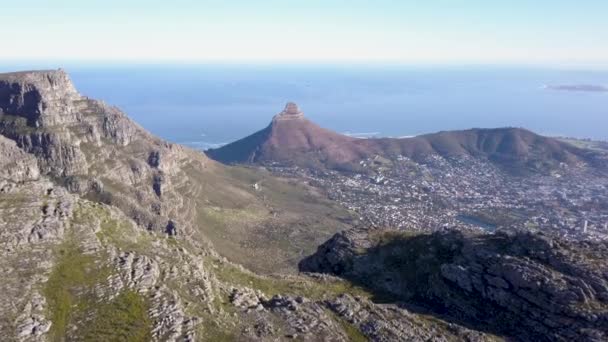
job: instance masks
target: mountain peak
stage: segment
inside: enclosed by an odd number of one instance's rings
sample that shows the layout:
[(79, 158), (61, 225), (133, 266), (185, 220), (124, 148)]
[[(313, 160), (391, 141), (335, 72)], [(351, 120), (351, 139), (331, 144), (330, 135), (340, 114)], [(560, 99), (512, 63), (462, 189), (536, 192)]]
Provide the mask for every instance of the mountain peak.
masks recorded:
[(77, 91), (67, 73), (62, 69), (52, 70), (25, 71), (0, 74), (0, 113), (27, 117), (28, 122), (37, 125), (52, 125), (62, 123), (66, 118), (66, 114), (72, 114), (74, 110), (73, 103), (83, 98)]
[(273, 119), (273, 121), (282, 120), (289, 120), (303, 118), (304, 116), (303, 112), (301, 111), (296, 103), (292, 102), (288, 102), (285, 107), (283, 111), (276, 115)]

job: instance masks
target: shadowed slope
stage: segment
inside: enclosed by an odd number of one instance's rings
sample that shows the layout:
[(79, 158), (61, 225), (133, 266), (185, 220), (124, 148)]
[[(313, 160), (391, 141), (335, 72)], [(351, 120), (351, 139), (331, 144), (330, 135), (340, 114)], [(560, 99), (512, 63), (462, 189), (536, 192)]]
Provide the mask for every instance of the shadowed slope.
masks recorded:
[(580, 242), (556, 239), (537, 233), (465, 234), (453, 231), (419, 235), (392, 231), (369, 232), (350, 230), (338, 234), (321, 246), (315, 254), (300, 262), (301, 271), (334, 274), (360, 284), (376, 294), (378, 300), (385, 302), (400, 302), (414, 310), (421, 310), (455, 322), (463, 322), (477, 330), (491, 331), (524, 341), (544, 341), (584, 339), (590, 341), (604, 341), (608, 330), (608, 275), (604, 271), (606, 267), (605, 255), (608, 245), (604, 242)]

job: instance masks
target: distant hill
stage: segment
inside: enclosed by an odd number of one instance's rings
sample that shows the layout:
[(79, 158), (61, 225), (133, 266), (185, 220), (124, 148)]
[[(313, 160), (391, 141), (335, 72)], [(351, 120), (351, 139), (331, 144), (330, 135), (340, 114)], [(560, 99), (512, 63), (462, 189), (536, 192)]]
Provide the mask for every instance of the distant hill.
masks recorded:
[(226, 163), (252, 163), (277, 162), (310, 166), (336, 166), (350, 163), (373, 152), (365, 145), (363, 140), (342, 135), (321, 127), (307, 119), (294, 103), (288, 103), (284, 111), (275, 116), (269, 126), (247, 137), (217, 149), (208, 150), (207, 154), (216, 160)]
[(307, 119), (295, 104), (289, 102), (284, 111), (276, 115), (269, 126), (249, 136), (220, 148), (206, 151), (209, 157), (225, 163), (267, 163), (271, 162), (308, 167), (326, 167), (334, 169), (355, 169), (360, 160), (377, 155), (393, 158), (399, 155), (417, 160), (423, 159), (431, 155), (446, 157), (468, 156), (486, 159), (512, 171), (529, 169), (544, 170), (549, 167), (557, 167), (561, 163), (571, 165), (588, 161), (591, 152), (552, 138), (542, 136), (521, 128), (472, 129), (459, 131), (448, 131), (408, 138), (359, 139), (339, 134), (321, 127)]

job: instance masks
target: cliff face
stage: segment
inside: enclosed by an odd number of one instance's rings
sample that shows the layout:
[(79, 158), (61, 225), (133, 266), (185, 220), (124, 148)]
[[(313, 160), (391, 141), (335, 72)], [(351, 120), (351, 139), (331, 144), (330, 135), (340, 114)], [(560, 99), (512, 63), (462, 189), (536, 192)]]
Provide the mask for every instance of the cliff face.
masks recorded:
[[(129, 119), (119, 110), (104, 103), (81, 96), (63, 70), (0, 74), (0, 134), (13, 140), (21, 150), (36, 156), (41, 172), (61, 182), (69, 189), (82, 195), (109, 200), (114, 197), (114, 203), (123, 209), (150, 229), (163, 230), (172, 219), (172, 205), (160, 203), (157, 189), (161, 186), (161, 179), (170, 181), (169, 177), (160, 177), (164, 172), (171, 172), (170, 159), (179, 157), (181, 149), (154, 138)], [(148, 162), (148, 157), (152, 154), (158, 155), (158, 162), (152, 166)], [(157, 207), (156, 215), (150, 215), (150, 207)], [(110, 191), (106, 184), (112, 184), (116, 187)], [(200, 155), (199, 159), (204, 164), (204, 157)], [(131, 167), (135, 162), (139, 167)]]
[[(0, 179), (12, 182), (22, 182), (30, 180), (35, 180), (39, 178), (40, 174), (37, 162), (35, 158), (29, 154), (26, 153), (17, 147), (16, 143), (0, 135), (0, 156), (3, 156), (0, 160)], [(0, 183), (0, 188), (2, 187)]]
[(117, 109), (106, 105), (102, 102), (88, 99), (79, 94), (66, 73), (62, 70), (54, 71), (24, 72), (0, 74), (0, 133), (16, 141), (21, 149), (39, 156), (43, 171), (57, 177), (67, 177), (86, 173), (87, 167), (86, 156), (81, 147), (87, 144), (98, 146), (102, 145), (102, 139), (106, 139), (115, 144), (126, 146), (135, 135), (143, 136), (147, 135)]
[[(34, 157), (40, 174), (53, 180), (70, 191), (84, 197), (117, 207), (140, 226), (152, 231), (178, 235), (201, 235), (200, 222), (204, 219), (213, 219), (212, 213), (200, 207), (225, 207), (236, 210), (247, 209), (264, 213), (256, 216), (255, 225), (271, 216), (267, 204), (257, 198), (257, 194), (247, 183), (255, 175), (232, 173), (221, 165), (209, 160), (203, 153), (169, 143), (151, 135), (116, 108), (78, 94), (64, 70), (0, 74), (3, 94), (0, 103), (0, 135), (13, 141), (22, 154)], [(326, 224), (331, 232), (326, 237), (343, 225), (334, 221)], [(289, 217), (302, 221), (303, 212)], [(327, 209), (326, 205), (320, 204), (311, 210)], [(320, 239), (314, 236), (307, 244)], [(207, 235), (217, 239), (215, 232)], [(282, 252), (297, 253), (283, 248)], [(283, 186), (272, 180), (276, 187)], [(250, 238), (243, 234), (242, 239)], [(288, 212), (294, 208), (285, 208)]]
[(73, 85), (68, 76), (62, 69), (38, 72), (21, 72), (4, 74), (0, 74), (0, 110), (7, 114), (21, 116), (27, 119), (30, 126), (49, 126), (74, 122), (80, 119), (76, 104), (82, 98)]

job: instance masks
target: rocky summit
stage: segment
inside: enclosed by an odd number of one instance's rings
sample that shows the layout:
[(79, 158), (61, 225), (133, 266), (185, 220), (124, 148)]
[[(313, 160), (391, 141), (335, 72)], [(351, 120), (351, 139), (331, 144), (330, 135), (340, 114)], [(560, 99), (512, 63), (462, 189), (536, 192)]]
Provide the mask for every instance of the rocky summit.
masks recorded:
[[(0, 336), (9, 341), (431, 341), (575, 340), (604, 341), (608, 336), (608, 266), (605, 260), (608, 250), (600, 225), (606, 203), (592, 199), (604, 194), (605, 175), (600, 152), (519, 129), (472, 130), (440, 133), (408, 139), (355, 139), (324, 129), (307, 119), (295, 103), (288, 103), (265, 130), (206, 154), (156, 138), (127, 117), (120, 109), (79, 93), (64, 70), (0, 73), (0, 271)], [(537, 191), (525, 205), (497, 200), (513, 192), (494, 188), (495, 182)], [(548, 213), (584, 219), (584, 228), (572, 228), (571, 221), (537, 216), (526, 222), (527, 209), (546, 208), (553, 205)], [(472, 222), (490, 217), (496, 225), (490, 230), (475, 228)], [(531, 171), (512, 179), (506, 164)], [(567, 183), (555, 199), (550, 187)], [(391, 209), (383, 228), (376, 218)], [(391, 224), (407, 216), (409, 226)], [(492, 214), (479, 213), (491, 204)], [(495, 210), (516, 210), (516, 216)], [(563, 229), (539, 231), (551, 225)], [(467, 223), (456, 224), (461, 215)]]
[(295, 119), (299, 119), (304, 118), (304, 113), (299, 109), (298, 105), (292, 102), (288, 102), (286, 105), (284, 110), (278, 114), (273, 118), (273, 121), (284, 120)]

